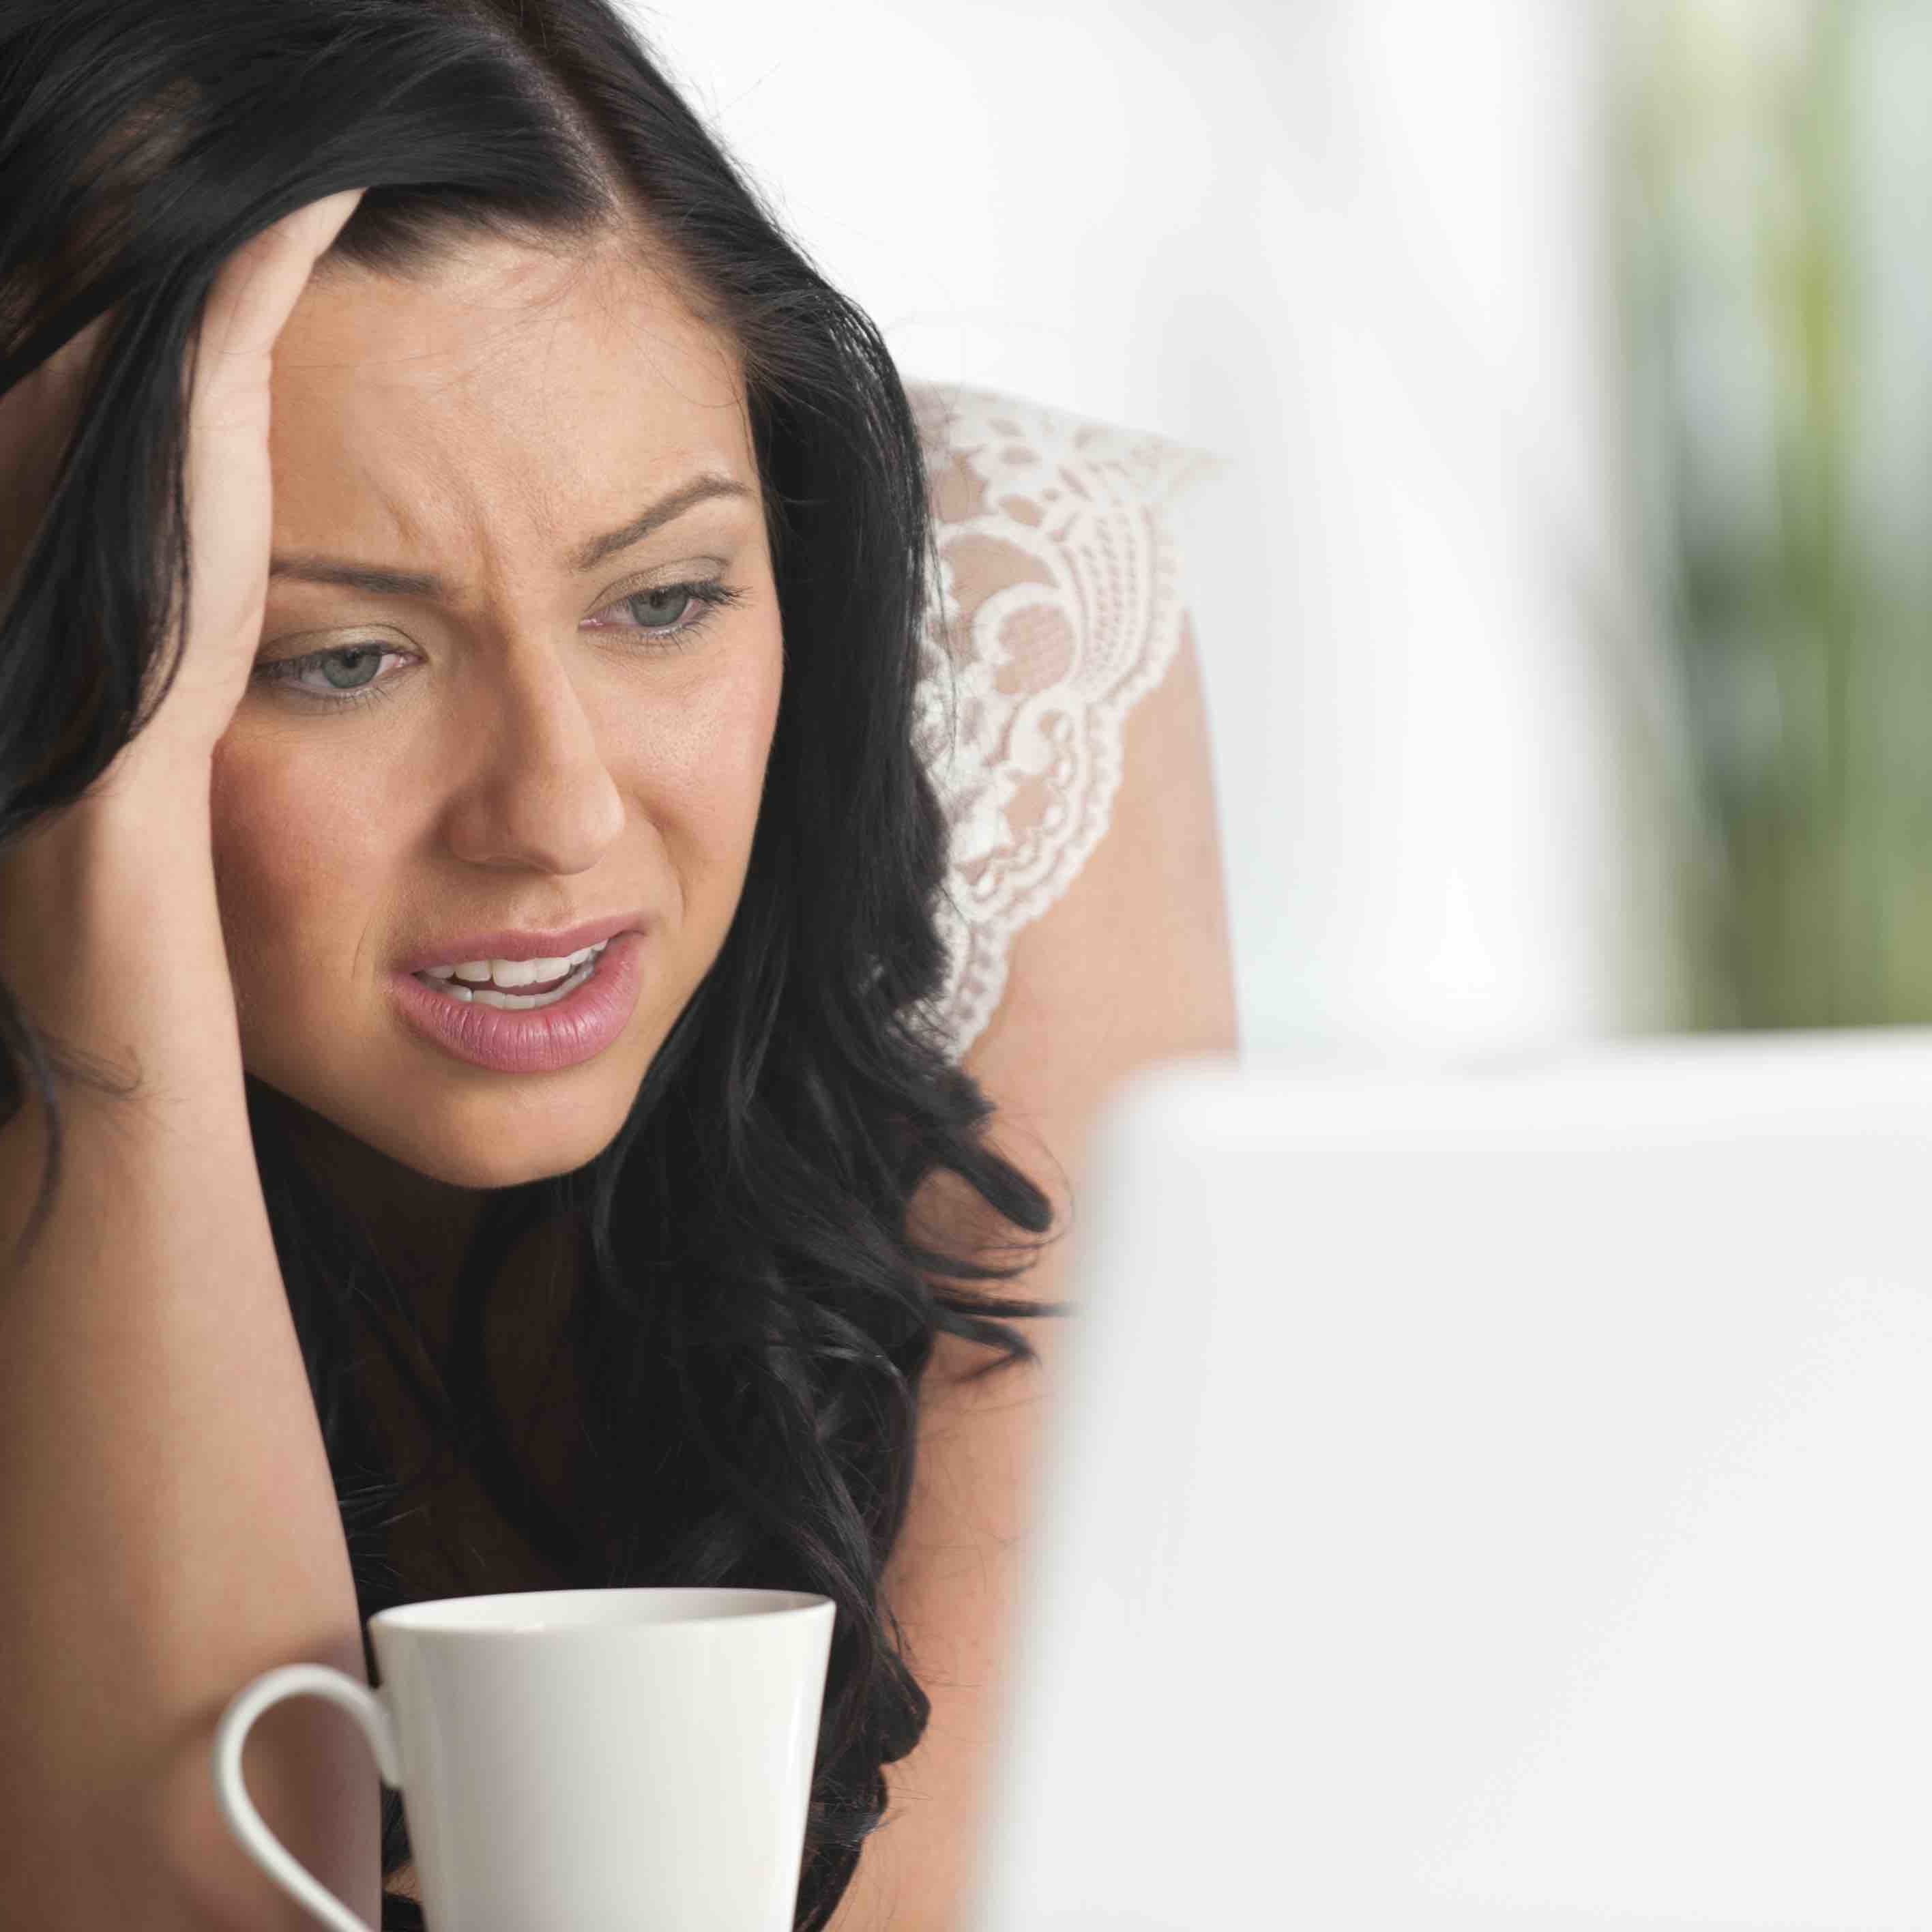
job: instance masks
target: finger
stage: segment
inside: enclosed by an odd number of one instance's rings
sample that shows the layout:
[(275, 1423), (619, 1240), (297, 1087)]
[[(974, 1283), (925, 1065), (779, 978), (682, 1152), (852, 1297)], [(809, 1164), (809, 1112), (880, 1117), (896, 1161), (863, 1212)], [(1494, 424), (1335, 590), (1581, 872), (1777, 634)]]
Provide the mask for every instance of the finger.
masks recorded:
[(307, 204), (249, 239), (225, 263), (211, 291), (202, 324), (203, 346), (214, 358), (214, 369), (236, 368), (256, 372), (267, 357), (322, 254), (332, 244), (365, 191), (355, 188)]
[(196, 343), (185, 454), (190, 547), (196, 578), (187, 620), (190, 632), (227, 642), (243, 638), (260, 622), (270, 526), (272, 482), (268, 440), (273, 346), (320, 257), (349, 219), (363, 191), (356, 188), (308, 204), (253, 238), (224, 263), (209, 293)]

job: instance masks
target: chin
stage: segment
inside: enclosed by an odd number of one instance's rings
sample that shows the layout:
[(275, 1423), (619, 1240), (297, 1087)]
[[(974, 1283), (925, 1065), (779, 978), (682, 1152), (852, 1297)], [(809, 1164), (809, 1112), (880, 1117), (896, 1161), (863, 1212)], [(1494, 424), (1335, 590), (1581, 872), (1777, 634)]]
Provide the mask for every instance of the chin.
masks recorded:
[(592, 1161), (615, 1137), (615, 1127), (610, 1133), (593, 1138), (577, 1134), (538, 1146), (471, 1144), (457, 1139), (406, 1148), (382, 1148), (395, 1160), (431, 1180), (466, 1190), (480, 1191), (501, 1190), (570, 1173)]
[(294, 1105), (301, 1157), (337, 1172), (351, 1188), (382, 1187), (383, 1167), (400, 1168), (432, 1183), (467, 1192), (502, 1190), (572, 1172), (594, 1160), (616, 1137), (627, 1115), (624, 1106), (606, 1110), (589, 1104), (527, 1114), (454, 1119), (424, 1106), (412, 1118), (400, 1118), (393, 1104), (372, 1106), (367, 1097), (291, 1090), (269, 1075), (257, 1075)]

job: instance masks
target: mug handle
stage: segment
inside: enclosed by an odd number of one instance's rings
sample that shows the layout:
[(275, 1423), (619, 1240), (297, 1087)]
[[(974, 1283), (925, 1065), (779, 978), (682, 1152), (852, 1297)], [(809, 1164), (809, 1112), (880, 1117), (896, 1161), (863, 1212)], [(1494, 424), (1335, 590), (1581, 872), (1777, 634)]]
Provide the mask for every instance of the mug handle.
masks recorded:
[(334, 1932), (372, 1932), (372, 1929), (304, 1868), (270, 1832), (248, 1795), (241, 1770), (245, 1738), (254, 1720), (272, 1706), (292, 1695), (313, 1694), (334, 1702), (356, 1719), (370, 1744), (382, 1782), (394, 1790), (401, 1788), (401, 1768), (393, 1722), (378, 1693), (339, 1670), (316, 1664), (296, 1664), (270, 1670), (242, 1688), (230, 1701), (218, 1726), (212, 1755), (217, 1799), (234, 1835), (253, 1859), (284, 1892)]

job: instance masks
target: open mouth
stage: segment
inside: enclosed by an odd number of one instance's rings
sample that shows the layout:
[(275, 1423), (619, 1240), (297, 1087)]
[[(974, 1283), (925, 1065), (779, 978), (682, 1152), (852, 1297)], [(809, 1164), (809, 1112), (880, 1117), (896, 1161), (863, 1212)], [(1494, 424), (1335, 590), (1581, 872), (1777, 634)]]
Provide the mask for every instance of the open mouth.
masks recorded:
[(467, 983), (449, 976), (419, 972), (412, 976), (427, 986), (456, 1002), (484, 1004), (509, 1010), (526, 1010), (555, 1004), (587, 982), (596, 972), (601, 952), (562, 976), (511, 989), (500, 988), (488, 982)]
[(642, 992), (646, 937), (641, 928), (620, 932), (585, 956), (545, 958), (534, 963), (541, 969), (570, 967), (564, 978), (516, 988), (461, 980), (451, 967), (395, 972), (391, 981), (400, 1021), (452, 1058), (496, 1072), (520, 1075), (555, 1073), (592, 1061), (622, 1037), (638, 1009)]

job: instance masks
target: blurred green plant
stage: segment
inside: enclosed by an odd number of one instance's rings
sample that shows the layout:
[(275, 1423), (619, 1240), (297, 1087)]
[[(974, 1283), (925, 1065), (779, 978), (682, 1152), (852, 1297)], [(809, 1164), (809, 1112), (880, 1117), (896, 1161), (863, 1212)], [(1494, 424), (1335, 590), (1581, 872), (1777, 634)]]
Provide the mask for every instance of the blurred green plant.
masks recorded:
[(1898, 0), (1612, 0), (1619, 28), (1618, 213), (1638, 521), (1692, 751), (1696, 823), (1683, 830), (1704, 862), (1683, 868), (1687, 1024), (1774, 1028), (1932, 1022), (1932, 4)]

